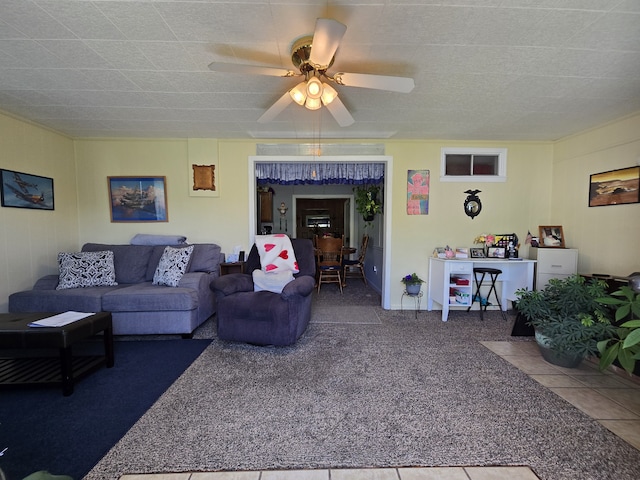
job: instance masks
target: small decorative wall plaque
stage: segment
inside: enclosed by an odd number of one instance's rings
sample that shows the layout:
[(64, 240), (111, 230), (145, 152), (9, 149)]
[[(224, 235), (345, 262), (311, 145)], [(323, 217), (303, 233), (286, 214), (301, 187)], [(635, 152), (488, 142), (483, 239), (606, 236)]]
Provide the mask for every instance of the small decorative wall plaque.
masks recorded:
[(192, 189), (195, 191), (200, 190), (216, 191), (215, 165), (196, 165), (192, 165), (193, 173), (193, 185)]

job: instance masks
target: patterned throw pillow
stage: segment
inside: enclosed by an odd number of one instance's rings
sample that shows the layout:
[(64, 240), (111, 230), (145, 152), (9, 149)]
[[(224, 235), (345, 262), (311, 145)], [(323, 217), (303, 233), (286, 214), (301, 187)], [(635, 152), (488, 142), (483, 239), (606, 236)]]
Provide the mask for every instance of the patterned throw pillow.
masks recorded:
[(113, 251), (98, 251), (96, 252), (84, 252), (66, 253), (62, 252), (58, 254), (59, 274), (59, 282), (56, 290), (97, 286), (111, 286), (118, 285), (115, 280), (114, 257)]
[(194, 246), (190, 245), (189, 247), (183, 248), (166, 247), (155, 272), (153, 280), (153, 285), (162, 285), (174, 287), (178, 286), (180, 280), (186, 271)]

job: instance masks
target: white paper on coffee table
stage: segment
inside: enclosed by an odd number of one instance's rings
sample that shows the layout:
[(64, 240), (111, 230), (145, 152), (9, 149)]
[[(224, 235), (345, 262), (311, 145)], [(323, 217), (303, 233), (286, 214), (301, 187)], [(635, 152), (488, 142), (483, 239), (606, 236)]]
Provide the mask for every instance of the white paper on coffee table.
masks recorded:
[(72, 311), (69, 311), (52, 316), (44, 318), (27, 324), (31, 327), (60, 327), (74, 322), (90, 316), (95, 313), (78, 312)]

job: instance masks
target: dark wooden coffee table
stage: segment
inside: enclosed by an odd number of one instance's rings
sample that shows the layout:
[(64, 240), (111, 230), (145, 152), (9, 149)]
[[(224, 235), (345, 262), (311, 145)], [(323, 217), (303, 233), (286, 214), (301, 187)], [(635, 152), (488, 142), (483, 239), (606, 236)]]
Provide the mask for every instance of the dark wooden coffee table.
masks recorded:
[[(72, 395), (74, 388), (74, 382), (105, 365), (108, 369), (114, 365), (113, 335), (111, 313), (101, 312), (61, 327), (30, 327), (29, 323), (54, 315), (53, 313), (0, 313), (0, 349), (18, 350), (26, 355), (13, 355), (9, 358), (0, 358), (0, 387), (12, 387), (24, 385), (43, 384), (61, 385), (65, 396)], [(103, 331), (104, 356), (72, 356), (72, 346), (95, 335)], [(59, 357), (40, 355), (31, 357), (30, 353), (49, 349), (59, 349)]]

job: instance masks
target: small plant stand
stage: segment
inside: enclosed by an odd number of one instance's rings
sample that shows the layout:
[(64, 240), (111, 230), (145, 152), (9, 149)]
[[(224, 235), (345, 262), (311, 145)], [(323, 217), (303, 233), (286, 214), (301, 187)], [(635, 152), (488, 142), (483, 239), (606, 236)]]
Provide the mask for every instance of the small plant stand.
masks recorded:
[(406, 296), (409, 302), (412, 298), (414, 302), (414, 309), (415, 317), (417, 320), (417, 314), (420, 309), (421, 299), (423, 295), (423, 291), (420, 291), (416, 294), (410, 293), (409, 294), (406, 289), (403, 292), (401, 299), (401, 312), (404, 312), (403, 303)]

